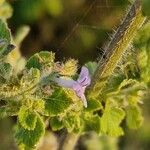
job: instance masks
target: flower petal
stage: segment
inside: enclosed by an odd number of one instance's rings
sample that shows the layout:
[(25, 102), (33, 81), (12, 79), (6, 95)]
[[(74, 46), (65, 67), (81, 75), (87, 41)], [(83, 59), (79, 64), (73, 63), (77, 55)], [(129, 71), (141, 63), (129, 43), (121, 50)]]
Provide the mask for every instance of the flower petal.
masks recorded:
[(79, 83), (83, 86), (87, 86), (90, 85), (91, 81), (91, 79), (89, 75), (89, 72), (87, 68), (83, 66), (80, 73), (79, 77), (77, 81)]
[(72, 79), (66, 79), (58, 78), (54, 78), (53, 81), (54, 81), (60, 86), (67, 88), (73, 88), (73, 85), (76, 84), (76, 83), (77, 82)]

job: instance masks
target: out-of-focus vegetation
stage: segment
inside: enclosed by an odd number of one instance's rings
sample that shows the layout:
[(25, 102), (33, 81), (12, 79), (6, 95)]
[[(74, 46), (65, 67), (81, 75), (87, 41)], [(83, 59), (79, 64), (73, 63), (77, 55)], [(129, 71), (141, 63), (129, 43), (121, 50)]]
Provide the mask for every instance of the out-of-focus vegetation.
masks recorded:
[[(110, 37), (113, 29), (118, 25), (127, 7), (131, 3), (127, 0), (97, 0), (93, 1), (85, 0), (73, 0), (69, 1), (63, 0), (15, 0), (17, 1), (10, 0), (9, 3), (3, 3), (0, 7), (0, 15), (5, 19), (10, 18), (13, 9), (12, 18), (8, 20), (10, 29), (11, 28), (14, 35), (22, 25), (28, 25), (31, 27), (31, 31), (20, 47), (23, 56), (28, 57), (32, 55), (32, 54), (41, 50), (51, 50), (56, 53), (57, 60), (65, 60), (70, 57), (78, 59), (80, 65), (84, 64), (85, 62), (97, 60), (103, 53), (103, 49), (101, 48)], [(143, 126), (136, 130), (129, 130), (125, 125), (126, 133), (123, 137), (117, 138), (100, 137), (94, 133), (90, 133), (81, 137), (77, 145), (77, 149), (98, 150), (100, 149), (105, 150), (128, 149), (134, 150), (138, 149), (145, 150), (149, 150), (150, 144), (150, 126), (149, 128), (150, 120), (149, 116), (150, 112), (149, 110), (150, 104), (149, 100), (150, 98), (149, 92), (142, 101), (144, 120)], [(136, 49), (130, 57), (124, 58), (129, 60), (129, 64), (133, 63), (132, 69), (127, 66), (120, 65), (123, 67), (127, 67), (130, 72), (126, 71), (126, 75), (132, 77), (142, 80), (150, 86), (150, 57), (150, 24), (147, 24), (139, 33), (135, 40), (134, 45)], [(10, 119), (0, 120), (0, 141), (0, 149), (4, 150), (7, 149), (16, 149), (12, 135), (12, 126), (16, 118), (14, 120)], [(132, 63), (134, 55), (138, 55), (139, 60), (138, 64), (142, 69), (142, 73), (139, 78), (139, 72), (134, 70), (136, 61)], [(144, 0), (145, 14), (149, 14), (148, 7), (148, 1)], [(49, 145), (54, 145), (56, 140), (53, 134), (47, 134), (55, 142)], [(19, 61), (24, 64), (23, 60)], [(139, 55), (139, 50), (142, 51)], [(127, 96), (121, 95), (125, 98)], [(132, 74), (133, 71), (136, 74)], [(135, 95), (133, 94), (133, 100)], [(140, 93), (138, 93), (140, 98)], [(55, 145), (54, 149), (56, 149)]]

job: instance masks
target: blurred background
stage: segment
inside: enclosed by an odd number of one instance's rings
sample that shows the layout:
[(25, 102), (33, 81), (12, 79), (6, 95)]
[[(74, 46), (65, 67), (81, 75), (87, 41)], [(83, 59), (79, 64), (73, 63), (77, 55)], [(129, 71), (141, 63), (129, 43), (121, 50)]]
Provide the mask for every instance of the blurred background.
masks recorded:
[[(8, 1), (13, 9), (13, 13), (12, 17), (8, 20), (9, 26), (14, 34), (16, 33), (17, 29), (23, 25), (30, 25), (30, 32), (23, 42), (21, 48), (21, 54), (27, 58), (38, 51), (45, 50), (56, 52), (56, 60), (63, 61), (68, 58), (74, 58), (79, 60), (79, 66), (89, 61), (94, 61), (98, 59), (103, 53), (103, 48), (105, 44), (110, 38), (110, 36), (119, 24), (123, 15), (126, 13), (127, 8), (130, 3), (130, 0), (10, 0)], [(99, 137), (94, 133), (90, 133), (86, 135), (81, 137), (75, 149), (84, 150), (84, 149), (91, 150), (150, 150), (150, 116), (149, 118), (150, 111), (150, 101), (145, 98), (143, 106), (143, 114), (145, 119), (143, 125), (140, 129), (136, 130), (130, 130), (125, 128), (125, 136), (119, 138), (115, 138)], [(17, 150), (16, 146), (13, 140), (13, 119), (4, 119), (0, 121), (0, 150)]]

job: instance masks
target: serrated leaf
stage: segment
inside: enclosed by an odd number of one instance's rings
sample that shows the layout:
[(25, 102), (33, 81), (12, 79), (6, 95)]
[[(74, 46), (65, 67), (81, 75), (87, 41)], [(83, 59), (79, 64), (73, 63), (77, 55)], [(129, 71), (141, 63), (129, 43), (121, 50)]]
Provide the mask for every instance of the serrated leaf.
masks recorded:
[(51, 67), (54, 62), (55, 56), (55, 54), (51, 52), (46, 51), (42, 51), (40, 52), (35, 54), (27, 61), (27, 65), (26, 66), (28, 69), (33, 68), (39, 68), (37, 69), (42, 70), (43, 65), (44, 66), (48, 66)]
[(131, 129), (136, 129), (140, 127), (143, 121), (143, 119), (140, 108), (137, 106), (128, 106), (126, 110), (126, 120), (127, 126)]
[(125, 115), (124, 111), (120, 108), (114, 107), (110, 107), (108, 103), (107, 102), (105, 110), (100, 120), (101, 128), (101, 132), (105, 134), (107, 134), (111, 136), (119, 136), (124, 134), (124, 133), (121, 127), (119, 126)]
[(60, 118), (56, 117), (52, 117), (50, 120), (50, 125), (53, 131), (56, 131), (61, 129), (65, 126), (63, 126), (63, 122), (58, 119)]
[(45, 100), (45, 110), (46, 114), (50, 115), (51, 116), (55, 116), (65, 112), (68, 107), (69, 109), (69, 105), (70, 106), (72, 102), (71, 98), (68, 97), (66, 93), (65, 93), (63, 89), (59, 88), (55, 89), (55, 90), (50, 97)]
[(63, 119), (63, 123), (64, 127), (69, 131), (67, 132), (80, 133), (81, 132), (83, 128), (83, 124), (81, 119), (79, 115), (78, 114), (70, 113), (66, 115)]
[(25, 91), (32, 88), (33, 87), (40, 81), (40, 71), (39, 70), (35, 68), (31, 68), (27, 74), (23, 75), (23, 76), (20, 81), (21, 89), (22, 87), (23, 91)]
[(19, 124), (17, 125), (15, 133), (15, 137), (19, 145), (22, 144), (27, 145), (25, 146), (33, 148), (39, 141), (44, 134), (45, 130), (45, 127), (43, 121), (40, 117), (41, 116), (37, 116), (37, 120), (36, 125), (34, 129), (35, 130), (29, 130), (25, 129)]
[(64, 63), (62, 68), (60, 72), (61, 75), (67, 76), (71, 76), (75, 75), (77, 71), (78, 61), (73, 59), (70, 59), (68, 60)]
[(88, 107), (84, 109), (86, 110), (84, 111), (91, 112), (96, 111), (102, 109), (103, 108), (102, 104), (97, 100), (92, 99), (88, 100)]
[(84, 120), (84, 131), (89, 132), (90, 131), (94, 131), (99, 134), (100, 132), (100, 117), (97, 115), (88, 115), (90, 116), (86, 116), (86, 118)]
[(18, 119), (21, 126), (26, 129), (30, 130), (34, 130), (34, 129), (36, 125), (37, 119), (37, 114), (34, 112), (33, 112), (26, 107), (24, 106), (23, 105), (20, 109), (19, 113), (18, 114)]
[(9, 80), (11, 75), (12, 75), (12, 69), (13, 69), (11, 65), (8, 63), (0, 63), (0, 76), (7, 80)]

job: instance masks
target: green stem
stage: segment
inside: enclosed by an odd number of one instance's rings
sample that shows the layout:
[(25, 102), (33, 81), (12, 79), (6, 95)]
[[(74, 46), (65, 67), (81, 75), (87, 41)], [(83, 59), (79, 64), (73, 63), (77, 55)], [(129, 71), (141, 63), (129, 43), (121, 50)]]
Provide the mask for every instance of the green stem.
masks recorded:
[(146, 18), (142, 16), (141, 5), (141, 1), (139, 0), (135, 0), (134, 4), (131, 7), (129, 11), (115, 33), (112, 39), (108, 44), (106, 48), (105, 55), (107, 52), (107, 57), (102, 64), (101, 59), (98, 63), (98, 66), (92, 79), (92, 82), (88, 92), (88, 97), (90, 97), (95, 98), (99, 96), (106, 84), (109, 78), (112, 74), (118, 63), (121, 59), (123, 54), (124, 54), (135, 36), (135, 35), (138, 30), (142, 25), (144, 22)]

